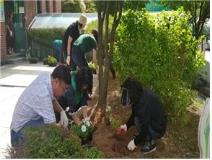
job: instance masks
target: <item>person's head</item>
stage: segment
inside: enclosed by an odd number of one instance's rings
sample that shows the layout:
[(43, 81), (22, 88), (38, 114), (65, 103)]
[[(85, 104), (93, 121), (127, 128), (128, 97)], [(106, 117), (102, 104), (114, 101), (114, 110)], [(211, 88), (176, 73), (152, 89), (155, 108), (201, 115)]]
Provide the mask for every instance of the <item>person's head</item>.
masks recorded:
[(78, 70), (77, 74), (77, 78), (78, 86), (81, 92), (87, 92), (91, 94), (92, 93), (93, 83), (93, 77), (91, 69), (87, 67), (85, 67), (83, 68), (79, 70)]
[(52, 83), (53, 95), (56, 97), (62, 96), (66, 92), (69, 87), (71, 80), (71, 78), (69, 70), (67, 66), (63, 65), (60, 65), (56, 67), (53, 71), (51, 75), (52, 79)]
[(121, 104), (124, 106), (129, 106), (129, 105), (137, 103), (139, 99), (143, 92), (143, 87), (142, 85), (138, 80), (128, 77), (123, 83), (121, 86), (122, 93), (121, 96)]
[(83, 29), (86, 25), (87, 21), (87, 17), (83, 14), (81, 14), (81, 16), (79, 18), (79, 25), (80, 29)]
[(91, 32), (94, 37), (97, 43), (98, 41), (98, 33), (97, 29), (92, 29), (92, 31)]

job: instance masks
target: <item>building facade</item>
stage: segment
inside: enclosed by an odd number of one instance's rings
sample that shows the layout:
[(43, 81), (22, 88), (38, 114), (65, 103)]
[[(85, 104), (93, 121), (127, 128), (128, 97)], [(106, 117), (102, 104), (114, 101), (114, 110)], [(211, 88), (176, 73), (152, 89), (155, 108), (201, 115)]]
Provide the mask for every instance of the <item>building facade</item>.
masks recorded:
[(8, 0), (0, 0), (0, 60), (0, 64), (4, 64), (5, 61), (8, 56), (8, 43), (6, 31), (7, 24), (9, 19), (9, 15), (13, 15), (12, 21), (13, 21), (15, 37), (14, 40), (14, 52), (17, 53), (25, 52), (27, 40), (26, 39), (26, 31), (30, 23), (36, 15), (36, 14), (43, 13), (61, 13), (61, 0)]

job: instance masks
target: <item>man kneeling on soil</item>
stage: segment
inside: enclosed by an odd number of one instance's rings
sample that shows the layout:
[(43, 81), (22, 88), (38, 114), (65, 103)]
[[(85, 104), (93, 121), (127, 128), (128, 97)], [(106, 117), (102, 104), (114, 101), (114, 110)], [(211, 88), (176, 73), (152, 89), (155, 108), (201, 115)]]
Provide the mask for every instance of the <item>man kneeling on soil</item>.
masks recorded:
[(24, 91), (20, 97), (17, 103), (14, 111), (11, 125), (10, 130), (11, 128), (11, 142), (12, 146), (20, 145), (23, 141), (22, 129), (25, 127), (35, 127), (40, 126), (46, 124), (51, 124), (56, 122), (54, 111), (59, 112), (61, 116), (60, 121), (63, 127), (67, 128), (68, 124), (68, 119), (64, 111), (55, 98), (63, 95), (69, 87), (69, 84), (71, 80), (69, 71), (68, 67), (62, 65), (58, 65), (54, 70), (51, 75), (47, 74), (43, 74), (37, 77)]
[(159, 100), (153, 92), (148, 89), (144, 88), (139, 81), (136, 80), (131, 78), (128, 78), (122, 85), (122, 93), (121, 102), (123, 106), (131, 106), (132, 108), (132, 113), (129, 119), (126, 124), (122, 125), (117, 129), (117, 133), (118, 135), (123, 134), (125, 134), (127, 130), (128, 129), (133, 125), (135, 125), (139, 133), (135, 138), (130, 141), (127, 147), (130, 151), (134, 151), (138, 144), (144, 144), (141, 150), (142, 152), (147, 153), (148, 153), (157, 149), (156, 148), (155, 140), (161, 138), (165, 133), (167, 121), (165, 112), (164, 111)]

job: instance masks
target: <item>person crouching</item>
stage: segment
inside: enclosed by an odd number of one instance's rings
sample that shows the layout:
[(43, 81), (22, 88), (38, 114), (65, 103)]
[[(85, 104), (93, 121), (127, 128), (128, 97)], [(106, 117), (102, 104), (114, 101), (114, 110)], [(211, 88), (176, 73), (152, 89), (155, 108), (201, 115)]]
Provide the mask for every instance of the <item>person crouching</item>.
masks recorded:
[(154, 151), (156, 148), (155, 140), (160, 138), (165, 134), (167, 123), (167, 119), (166, 114), (158, 98), (151, 90), (144, 88), (140, 82), (132, 78), (128, 78), (121, 86), (122, 92), (121, 102), (123, 106), (131, 107), (132, 109), (132, 113), (126, 124), (121, 125), (117, 130), (117, 135), (121, 134), (126, 133), (129, 128), (133, 125), (135, 125), (139, 133), (138, 135), (129, 142), (127, 146), (128, 150), (133, 151), (136, 149), (137, 145), (144, 144), (142, 148), (141, 149), (142, 152), (147, 153)]

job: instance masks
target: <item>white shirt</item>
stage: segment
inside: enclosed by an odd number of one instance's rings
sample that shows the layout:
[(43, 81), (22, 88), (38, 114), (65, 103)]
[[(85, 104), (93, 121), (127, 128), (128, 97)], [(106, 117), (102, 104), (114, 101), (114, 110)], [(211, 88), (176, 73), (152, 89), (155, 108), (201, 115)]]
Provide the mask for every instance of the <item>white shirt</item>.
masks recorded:
[(54, 99), (51, 82), (51, 76), (48, 74), (42, 74), (35, 79), (24, 91), (20, 97), (16, 105), (13, 115), (12, 122), (10, 128), (16, 132), (23, 128), (26, 123), (32, 120), (36, 120), (42, 117), (44, 121), (45, 124), (53, 123), (56, 121), (52, 101)]

